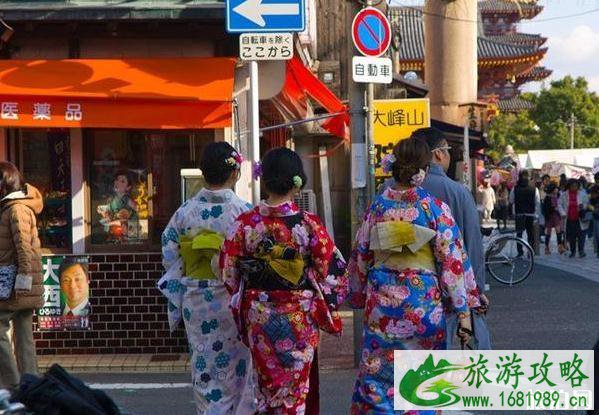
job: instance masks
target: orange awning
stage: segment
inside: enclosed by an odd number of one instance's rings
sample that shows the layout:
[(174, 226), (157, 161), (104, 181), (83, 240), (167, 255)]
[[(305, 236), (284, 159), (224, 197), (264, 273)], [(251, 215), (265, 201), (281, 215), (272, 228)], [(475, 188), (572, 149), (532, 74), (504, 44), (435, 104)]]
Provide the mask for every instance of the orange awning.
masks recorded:
[(231, 125), (235, 58), (171, 58), (166, 59), (84, 59), (62, 60), (0, 60), (0, 126), (23, 127), (69, 127), (175, 129), (223, 128)]

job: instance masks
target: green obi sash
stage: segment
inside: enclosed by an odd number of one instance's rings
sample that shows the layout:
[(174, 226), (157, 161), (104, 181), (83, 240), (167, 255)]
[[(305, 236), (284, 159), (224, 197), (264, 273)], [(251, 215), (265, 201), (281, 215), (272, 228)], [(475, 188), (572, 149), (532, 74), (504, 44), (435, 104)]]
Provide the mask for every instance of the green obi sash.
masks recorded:
[(293, 284), (294, 286), (297, 285), (304, 272), (304, 259), (299, 255), (295, 249), (276, 244), (275, 244), (269, 249), (255, 254), (255, 257), (264, 261), (277, 275)]
[(433, 252), (429, 243), (436, 235), (435, 231), (425, 227), (408, 222), (398, 221), (389, 221), (387, 222), (379, 222), (371, 229), (370, 236), (370, 249), (375, 253), (375, 267), (385, 266), (389, 268), (398, 270), (411, 269), (423, 269), (435, 272), (436, 266)]
[(225, 238), (219, 233), (207, 230), (203, 230), (199, 234), (192, 238), (182, 236), (180, 239), (180, 254), (183, 259), (184, 265), (184, 275), (191, 278), (204, 280), (217, 278), (212, 269), (211, 262), (214, 256), (218, 254)]

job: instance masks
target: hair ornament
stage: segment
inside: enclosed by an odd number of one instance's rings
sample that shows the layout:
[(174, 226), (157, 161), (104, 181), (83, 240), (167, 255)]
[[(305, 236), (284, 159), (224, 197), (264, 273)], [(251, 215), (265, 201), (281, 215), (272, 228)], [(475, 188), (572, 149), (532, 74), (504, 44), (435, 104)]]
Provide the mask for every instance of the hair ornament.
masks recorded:
[(241, 165), (243, 161), (243, 156), (239, 153), (236, 151), (231, 152), (231, 156), (226, 159), (225, 158), (225, 163), (230, 166), (238, 170), (241, 168)]
[(303, 186), (303, 181), (301, 177), (297, 175), (296, 175), (292, 178), (294, 186), (299, 189), (300, 188)]
[(257, 161), (252, 163), (252, 176), (253, 180), (258, 180), (262, 175), (262, 165), (260, 161)]
[(410, 183), (414, 186), (419, 187), (422, 185), (426, 176), (426, 171), (423, 169), (419, 169), (418, 173), (412, 176), (411, 181)]
[(391, 174), (393, 170), (394, 163), (396, 162), (396, 158), (394, 154), (393, 153), (389, 153), (384, 155), (381, 162), (382, 166), (383, 172), (387, 174)]

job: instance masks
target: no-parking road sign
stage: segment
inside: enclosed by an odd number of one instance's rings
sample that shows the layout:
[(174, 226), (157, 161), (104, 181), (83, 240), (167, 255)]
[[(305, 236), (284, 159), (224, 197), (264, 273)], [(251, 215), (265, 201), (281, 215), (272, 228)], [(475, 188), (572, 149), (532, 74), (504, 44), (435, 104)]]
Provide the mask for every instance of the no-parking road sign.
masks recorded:
[(352, 24), (352, 36), (354, 44), (360, 53), (366, 56), (375, 57), (383, 55), (387, 50), (390, 44), (392, 35), (390, 23), (384, 14), (374, 7), (367, 7), (358, 12), (355, 17)]

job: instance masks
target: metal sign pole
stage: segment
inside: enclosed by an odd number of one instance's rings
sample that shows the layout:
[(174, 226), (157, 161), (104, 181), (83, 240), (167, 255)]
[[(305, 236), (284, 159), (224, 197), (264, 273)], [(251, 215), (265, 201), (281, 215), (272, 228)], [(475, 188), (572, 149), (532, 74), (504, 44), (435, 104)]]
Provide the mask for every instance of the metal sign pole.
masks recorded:
[[(259, 83), (258, 78), (259, 74), (257, 61), (249, 61), (250, 69), (250, 116), (251, 138), (251, 146), (250, 146), (252, 166), (252, 171), (254, 165), (260, 161), (260, 142), (259, 119)], [(253, 178), (252, 183), (252, 204), (257, 205), (260, 201), (260, 178)]]
[(366, 92), (366, 103), (367, 107), (366, 120), (366, 137), (368, 152), (367, 156), (368, 158), (368, 186), (367, 190), (369, 203), (372, 203), (374, 199), (376, 191), (375, 178), (375, 157), (374, 134), (373, 130), (374, 122), (374, 84), (368, 82)]

